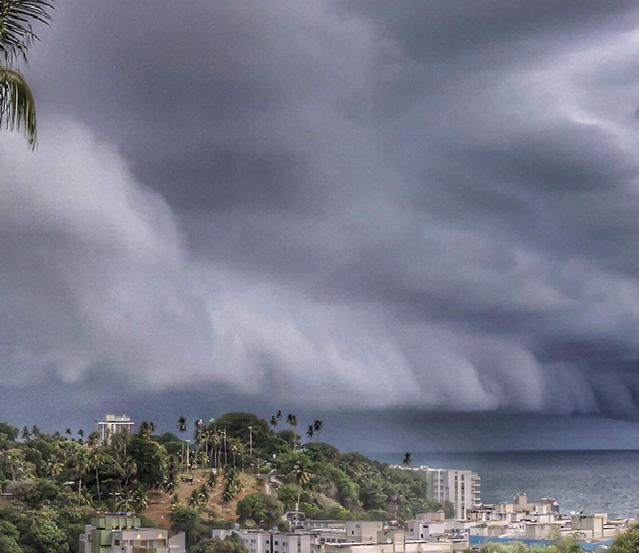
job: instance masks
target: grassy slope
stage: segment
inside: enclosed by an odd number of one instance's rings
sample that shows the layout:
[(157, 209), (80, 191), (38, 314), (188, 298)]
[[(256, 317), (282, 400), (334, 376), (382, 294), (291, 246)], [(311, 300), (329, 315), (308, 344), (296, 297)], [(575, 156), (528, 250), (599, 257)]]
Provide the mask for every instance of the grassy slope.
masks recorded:
[[(227, 503), (222, 499), (223, 487), (223, 482), (221, 478), (218, 482), (215, 489), (211, 491), (211, 497), (207, 505), (200, 509), (202, 520), (214, 519), (237, 520), (236, 510), (237, 502), (244, 497), (252, 493), (264, 491), (263, 484), (257, 481), (253, 475), (245, 473), (238, 473), (244, 489), (233, 501)], [(160, 492), (150, 492), (149, 497), (149, 507), (139, 514), (153, 520), (160, 528), (169, 528), (170, 524), (169, 504), (171, 499), (170, 495)], [(192, 492), (207, 482), (207, 470), (195, 470), (190, 473), (193, 477), (193, 483), (181, 482), (178, 477), (179, 486), (176, 491), (182, 504), (188, 504), (188, 499)]]

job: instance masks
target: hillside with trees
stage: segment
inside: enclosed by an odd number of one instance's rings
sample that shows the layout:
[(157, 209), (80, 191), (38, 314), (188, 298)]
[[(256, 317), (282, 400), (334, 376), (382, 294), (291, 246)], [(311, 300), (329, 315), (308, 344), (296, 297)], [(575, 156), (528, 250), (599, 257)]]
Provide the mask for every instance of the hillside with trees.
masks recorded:
[(77, 551), (77, 537), (94, 512), (111, 510), (139, 512), (147, 526), (162, 526), (185, 531), (191, 546), (208, 537), (212, 527), (223, 527), (238, 522), (244, 525), (268, 527), (285, 525), (281, 516), (314, 518), (404, 520), (420, 512), (448, 507), (426, 500), (426, 479), (415, 472), (393, 469), (357, 453), (344, 453), (318, 440), (324, 424), (318, 420), (310, 421), (306, 428), (304, 441), (297, 431), (298, 421), (296, 415), (278, 412), (268, 422), (250, 413), (227, 413), (218, 418), (189, 424), (183, 417), (177, 417), (175, 431), (157, 435), (153, 422), (142, 422), (135, 434), (117, 434), (110, 437), (109, 444), (100, 444), (98, 435), (67, 429), (63, 432), (44, 433), (37, 427), (19, 429), (0, 423), (0, 537), (3, 553), (64, 553)]

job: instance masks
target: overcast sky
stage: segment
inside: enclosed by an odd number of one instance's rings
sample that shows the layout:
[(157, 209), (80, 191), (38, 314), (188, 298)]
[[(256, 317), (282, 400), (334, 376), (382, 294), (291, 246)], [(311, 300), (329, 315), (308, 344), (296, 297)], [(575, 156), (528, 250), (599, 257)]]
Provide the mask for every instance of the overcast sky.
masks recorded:
[(254, 410), (266, 416), (275, 408), (333, 420), (333, 439), (351, 445), (348, 433), (377, 437), (382, 448), (523, 447), (521, 433), (543, 429), (538, 447), (639, 447), (639, 307), (639, 9), (636, 2), (564, 1), (258, 1), (62, 0), (24, 70), (38, 99), (39, 148), (32, 154), (19, 134), (0, 134), (0, 418), (19, 424), (88, 426), (105, 412), (122, 411), (172, 427), (176, 416), (211, 417), (227, 409)]

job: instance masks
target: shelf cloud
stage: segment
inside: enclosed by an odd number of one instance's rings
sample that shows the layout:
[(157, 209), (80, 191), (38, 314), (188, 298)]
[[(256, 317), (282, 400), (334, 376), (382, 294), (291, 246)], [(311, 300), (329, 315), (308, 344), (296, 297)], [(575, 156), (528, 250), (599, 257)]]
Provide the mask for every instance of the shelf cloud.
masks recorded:
[(277, 403), (325, 409), (376, 409), (639, 417), (639, 116), (639, 11), (634, 3), (564, 5), (556, 2), (359, 2), (179, 3), (139, 0), (135, 3), (76, 0), (61, 4), (50, 27), (42, 31), (26, 73), (37, 95), (42, 134), (37, 152), (28, 152), (21, 138), (4, 132), (0, 140), (0, 391), (24, 397), (46, 381), (52, 394), (111, 373), (128, 392), (184, 390), (202, 402), (211, 388), (260, 408)]

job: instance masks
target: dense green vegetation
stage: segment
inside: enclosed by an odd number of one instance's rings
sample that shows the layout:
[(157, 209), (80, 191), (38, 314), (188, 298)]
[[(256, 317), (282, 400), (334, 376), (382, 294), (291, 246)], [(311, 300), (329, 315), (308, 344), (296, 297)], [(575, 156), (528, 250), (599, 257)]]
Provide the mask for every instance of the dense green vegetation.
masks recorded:
[[(297, 432), (297, 417), (275, 415), (269, 423), (249, 413), (228, 413), (217, 419), (190, 425), (180, 416), (175, 429), (183, 436), (192, 434), (191, 444), (169, 432), (156, 436), (154, 423), (142, 422), (136, 435), (113, 435), (109, 445), (99, 444), (97, 435), (71, 429), (46, 435), (36, 427), (20, 431), (6, 424), (0, 424), (0, 490), (4, 493), (0, 505), (0, 551), (14, 553), (65, 553), (77, 551), (77, 535), (96, 510), (142, 511), (148, 506), (150, 490), (162, 491), (173, 497), (171, 519), (175, 530), (185, 530), (191, 550), (236, 553), (237, 544), (210, 542), (210, 527), (228, 522), (205, 520), (202, 510), (212, 489), (221, 489), (223, 501), (232, 502), (242, 490), (241, 472), (252, 473), (262, 481), (270, 479), (277, 484), (272, 495), (253, 493), (238, 501), (237, 514), (242, 524), (270, 527), (280, 523), (285, 511), (302, 511), (307, 517), (387, 519), (406, 519), (419, 512), (445, 507), (426, 500), (426, 479), (412, 472), (396, 470), (356, 453), (342, 453), (332, 446), (316, 441), (322, 429), (322, 421), (312, 421), (307, 427), (305, 444)], [(193, 491), (187, 501), (181, 503), (175, 492), (179, 487), (181, 474), (206, 469), (209, 482)]]
[(635, 553), (639, 551), (639, 525), (635, 525), (634, 527), (617, 537), (610, 548), (608, 553)]

